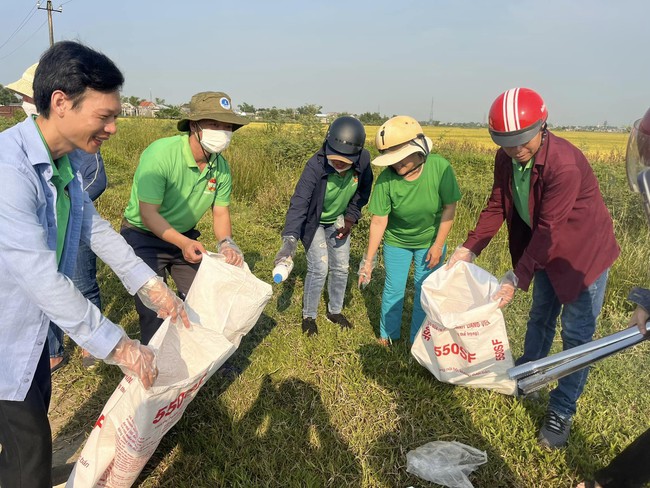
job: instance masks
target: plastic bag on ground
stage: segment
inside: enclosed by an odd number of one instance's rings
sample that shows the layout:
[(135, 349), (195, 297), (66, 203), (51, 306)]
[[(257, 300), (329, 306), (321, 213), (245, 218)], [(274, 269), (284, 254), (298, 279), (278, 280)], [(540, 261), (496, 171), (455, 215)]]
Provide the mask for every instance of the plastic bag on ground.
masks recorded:
[(433, 441), (407, 453), (407, 471), (425, 480), (452, 488), (474, 488), (468, 478), (468, 475), (481, 465), (487, 462), (487, 454), (483, 451), (456, 441)]

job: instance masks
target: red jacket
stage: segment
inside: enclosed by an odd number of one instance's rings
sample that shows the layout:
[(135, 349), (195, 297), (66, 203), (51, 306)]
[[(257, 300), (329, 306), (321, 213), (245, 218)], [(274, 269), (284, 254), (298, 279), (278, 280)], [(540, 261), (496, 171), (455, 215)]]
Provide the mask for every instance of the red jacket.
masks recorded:
[(535, 159), (531, 174), (531, 186), (529, 202), (532, 229), (521, 219), (514, 206), (512, 184), (512, 160), (502, 149), (498, 149), (495, 160), (493, 189), (486, 207), (482, 212), (475, 229), (470, 232), (464, 246), (478, 255), (484, 249), (506, 219), (509, 235), (509, 247), (515, 274), (519, 280), (518, 287), (527, 291), (535, 271), (545, 270), (561, 303), (569, 303), (577, 299), (580, 293), (596, 280), (618, 257), (620, 250), (614, 236), (612, 219), (604, 203), (597, 180), (589, 163), (580, 150), (564, 139), (558, 137), (547, 131), (543, 144), (535, 155)]

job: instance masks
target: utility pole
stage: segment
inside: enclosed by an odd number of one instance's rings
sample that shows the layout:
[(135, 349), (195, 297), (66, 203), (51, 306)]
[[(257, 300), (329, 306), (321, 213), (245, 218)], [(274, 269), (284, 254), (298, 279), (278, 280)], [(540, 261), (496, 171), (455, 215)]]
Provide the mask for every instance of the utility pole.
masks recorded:
[(50, 48), (54, 43), (53, 24), (52, 11), (60, 13), (62, 12), (62, 6), (59, 6), (58, 9), (53, 9), (51, 0), (47, 0), (46, 7), (41, 7), (40, 1), (37, 5), (37, 8), (43, 10), (48, 10), (48, 16), (49, 34)]

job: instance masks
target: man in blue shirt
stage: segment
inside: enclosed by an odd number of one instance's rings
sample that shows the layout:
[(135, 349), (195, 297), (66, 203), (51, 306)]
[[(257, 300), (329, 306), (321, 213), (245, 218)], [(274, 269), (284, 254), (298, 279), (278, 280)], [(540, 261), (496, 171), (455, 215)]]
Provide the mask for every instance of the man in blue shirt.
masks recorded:
[[(83, 188), (88, 194), (93, 202), (104, 192), (107, 186), (107, 177), (103, 159), (99, 150), (93, 155), (80, 150), (75, 150), (68, 154), (72, 167), (77, 167), (83, 181)], [(96, 256), (84, 241), (80, 241), (74, 274), (71, 278), (76, 287), (81, 291), (83, 295), (101, 310), (101, 301), (99, 287), (96, 276)], [(22, 108), (28, 117), (38, 115), (33, 98), (33, 84), (34, 76), (38, 63), (35, 63), (25, 70), (21, 78), (5, 87), (22, 97)], [(52, 373), (65, 365), (63, 338), (63, 332), (56, 324), (51, 322), (48, 333), (48, 340), (50, 360), (50, 368)], [(95, 365), (96, 360), (84, 349), (83, 354), (83, 366), (89, 368)]]
[(110, 321), (76, 289), (71, 279), (81, 239), (116, 273), (130, 294), (137, 294), (160, 315), (180, 319), (189, 327), (182, 303), (94, 209), (67, 154), (76, 149), (94, 154), (116, 130), (115, 119), (120, 112), (119, 90), (124, 80), (120, 71), (109, 58), (79, 43), (66, 41), (57, 43), (42, 56), (34, 78), (34, 99), (39, 115), (0, 133), (0, 332), (0, 484), (3, 488), (22, 487), (51, 488), (52, 440), (47, 415), (51, 391), (47, 333), (50, 320), (55, 322), (75, 341), (96, 357), (117, 365), (139, 379), (145, 388), (150, 387), (157, 374), (153, 350), (128, 338), (122, 328)]

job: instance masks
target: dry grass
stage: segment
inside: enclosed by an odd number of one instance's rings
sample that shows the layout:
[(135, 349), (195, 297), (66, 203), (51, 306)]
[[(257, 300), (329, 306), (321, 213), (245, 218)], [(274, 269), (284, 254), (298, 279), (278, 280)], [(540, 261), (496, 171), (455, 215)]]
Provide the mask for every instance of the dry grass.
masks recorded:
[[(648, 425), (648, 344), (595, 365), (579, 406), (569, 448), (551, 453), (540, 448), (535, 439), (549, 393), (543, 392), (541, 403), (521, 401), (491, 392), (443, 385), (412, 360), (403, 341), (388, 349), (376, 343), (383, 270), (379, 268), (372, 284), (362, 292), (352, 285), (355, 277), (352, 272), (344, 311), (356, 327), (345, 334), (319, 316), (320, 335), (308, 339), (300, 333), (302, 286), (306, 263), (301, 250), (289, 281), (274, 287), (274, 295), (256, 327), (243, 341), (233, 361), (243, 372), (237, 377), (215, 375), (199, 394), (177, 426), (166, 437), (138, 480), (141, 487), (222, 487), (352, 486), (379, 487), (434, 486), (406, 473), (406, 452), (432, 440), (456, 440), (487, 451), (489, 461), (471, 477), (476, 487), (569, 487), (607, 462)], [(288, 199), (301, 168), (313, 148), (313, 141), (302, 142), (301, 127), (270, 132), (252, 126), (237, 133), (229, 155), (235, 179), (236, 199), (232, 208), (235, 237), (255, 275), (268, 282)], [(604, 335), (622, 327), (631, 306), (624, 299), (631, 285), (649, 283), (647, 256), (649, 240), (639, 204), (625, 186), (622, 164), (595, 163), (624, 253), (613, 268), (598, 334)], [(80, 369), (78, 354), (55, 378), (53, 408), (58, 442), (88, 432), (119, 378), (117, 368), (102, 366), (90, 374)], [(431, 132), (454, 166), (464, 195), (449, 243), (452, 249), (463, 240), (482, 208), (491, 183), (491, 152), (479, 149), (480, 131), (466, 133), (477, 136), (470, 144), (461, 131), (441, 132)], [(121, 120), (119, 135), (104, 147), (111, 187), (98, 203), (98, 210), (117, 227), (128, 198), (131, 179), (140, 151), (154, 138), (174, 132), (171, 122)], [(137, 337), (137, 321), (132, 301), (110, 271), (101, 265), (99, 278), (107, 315)], [(505, 313), (514, 355), (521, 353), (530, 294), (520, 292)], [(509, 267), (504, 234), (499, 234), (478, 263), (498, 276)], [(367, 239), (367, 217), (353, 231), (352, 270), (356, 269)], [(215, 248), (207, 219), (199, 224), (208, 247)], [(403, 328), (405, 333), (412, 302), (407, 299)], [(603, 152), (617, 149), (604, 144)]]

